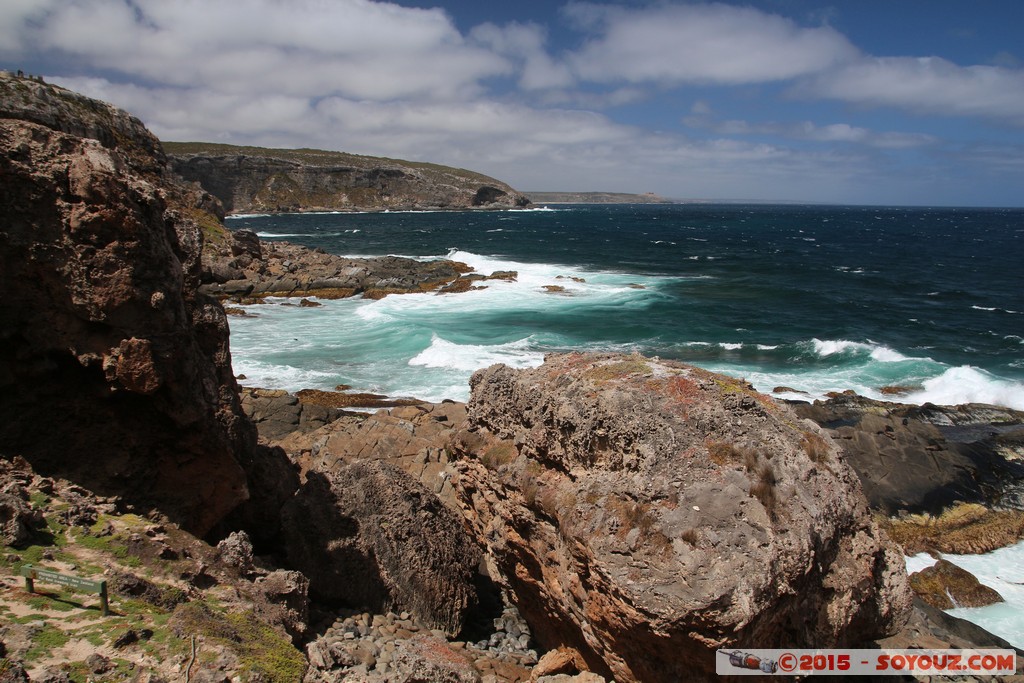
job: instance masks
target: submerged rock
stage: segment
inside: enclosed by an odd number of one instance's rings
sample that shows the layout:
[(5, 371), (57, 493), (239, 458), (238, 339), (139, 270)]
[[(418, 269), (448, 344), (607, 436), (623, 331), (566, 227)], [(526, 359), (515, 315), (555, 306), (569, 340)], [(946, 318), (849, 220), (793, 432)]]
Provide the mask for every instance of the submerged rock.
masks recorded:
[(565, 646), (579, 651), (592, 671), (624, 682), (714, 679), (717, 647), (841, 647), (896, 633), (907, 618), (911, 600), (902, 556), (871, 517), (857, 478), (818, 428), (741, 382), (684, 365), (634, 356), (572, 354), (548, 356), (542, 367), (524, 371), (496, 365), (473, 375), (468, 427), (452, 443), (461, 456), (452, 482), (480, 542), (487, 545), (495, 577), (501, 577), (543, 648)]

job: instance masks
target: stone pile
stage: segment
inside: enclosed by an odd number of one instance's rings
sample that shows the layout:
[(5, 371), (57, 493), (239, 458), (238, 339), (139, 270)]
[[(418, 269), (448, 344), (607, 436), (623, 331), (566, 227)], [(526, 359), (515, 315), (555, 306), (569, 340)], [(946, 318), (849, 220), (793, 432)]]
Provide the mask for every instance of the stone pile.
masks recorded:
[(531, 671), (538, 661), (538, 654), (532, 647), (528, 627), (514, 607), (506, 607), (501, 616), (493, 619), (494, 633), (476, 643), (459, 640), (448, 641), (443, 631), (427, 628), (408, 612), (377, 614), (343, 611), (331, 627), (306, 647), (312, 670), (306, 681), (366, 680), (371, 681), (404, 680), (410, 669), (425, 666), (421, 659), (423, 650), (428, 647), (436, 654), (442, 654), (451, 664), (450, 671), (435, 671), (436, 680), (475, 681), (482, 683), (512, 683), (531, 680)]

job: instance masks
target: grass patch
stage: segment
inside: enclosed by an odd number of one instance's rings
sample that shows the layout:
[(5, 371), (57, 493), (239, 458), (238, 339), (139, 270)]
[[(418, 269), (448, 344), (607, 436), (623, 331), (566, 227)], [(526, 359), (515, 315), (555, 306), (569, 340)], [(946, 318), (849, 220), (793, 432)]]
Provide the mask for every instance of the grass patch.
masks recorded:
[(226, 613), (214, 609), (204, 602), (194, 602), (179, 606), (172, 617), (171, 626), (179, 636), (201, 635), (231, 649), (238, 654), (246, 680), (263, 680), (273, 683), (289, 683), (301, 680), (306, 668), (306, 662), (301, 652), (294, 647), (288, 639), (260, 620), (250, 611), (239, 613)]
[(507, 441), (503, 441), (486, 450), (481, 457), (481, 461), (487, 469), (492, 470), (496, 469), (512, 461), (519, 454), (513, 443)]
[(625, 360), (595, 366), (582, 373), (585, 378), (600, 382), (617, 379), (634, 374), (648, 374), (652, 371), (650, 366), (642, 356), (635, 356)]
[(32, 645), (26, 652), (24, 656), (25, 661), (34, 661), (59, 649), (69, 642), (70, 636), (62, 630), (48, 624), (46, 624), (31, 637)]
[(887, 518), (880, 521), (892, 540), (898, 543), (908, 555), (929, 551), (958, 554), (979, 554), (1012, 544), (1024, 537), (1024, 510), (1006, 510), (992, 511), (982, 505), (974, 503), (961, 503), (945, 510), (939, 515), (919, 514), (905, 516), (897, 519)]
[(769, 464), (765, 463), (758, 469), (757, 473), (758, 479), (750, 486), (750, 494), (759, 500), (771, 517), (774, 519), (776, 512), (776, 508), (779, 501), (777, 493), (777, 479), (773, 468)]
[(828, 459), (829, 451), (828, 443), (823, 437), (813, 432), (804, 432), (801, 446), (804, 451), (811, 460), (816, 463), (823, 463)]

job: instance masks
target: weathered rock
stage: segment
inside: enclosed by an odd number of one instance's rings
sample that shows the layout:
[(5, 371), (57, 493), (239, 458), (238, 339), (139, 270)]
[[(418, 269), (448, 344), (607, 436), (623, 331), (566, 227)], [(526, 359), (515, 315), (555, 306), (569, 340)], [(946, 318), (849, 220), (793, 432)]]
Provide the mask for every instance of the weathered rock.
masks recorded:
[(450, 647), (445, 640), (431, 635), (418, 635), (407, 640), (397, 642), (393, 664), (393, 680), (413, 682), (420, 681), (435, 683), (480, 683), (481, 678), (471, 661), (464, 653)]
[[(974, 649), (983, 648), (1014, 649), (1010, 643), (986, 631), (976, 624), (950, 615), (926, 603), (920, 597), (915, 597), (908, 622), (899, 632), (891, 636), (865, 644), (873, 649)], [(1017, 670), (1014, 676), (1003, 679), (1009, 681), (1024, 680), (1024, 660), (1018, 647)], [(909, 680), (917, 680), (927, 683), (935, 678), (922, 673), (919, 677), (908, 677)], [(979, 677), (955, 679), (969, 681), (989, 681), (991, 677)]]
[(248, 535), (243, 531), (232, 532), (232, 533), (216, 545), (219, 552), (221, 561), (228, 565), (237, 569), (243, 577), (252, 574), (255, 569), (253, 553), (253, 547)]
[(308, 629), (310, 603), (308, 594), (310, 581), (300, 572), (284, 570), (277, 570), (259, 578), (255, 582), (262, 599), (256, 602), (256, 614), (270, 623), (280, 625), (295, 640), (300, 639)]
[(29, 683), (30, 679), (22, 663), (4, 658), (0, 660), (0, 683)]
[(532, 671), (532, 678), (539, 678), (561, 674), (575, 674), (586, 668), (585, 662), (579, 652), (571, 648), (561, 647), (549, 651), (542, 656)]
[(1002, 596), (995, 590), (980, 583), (973, 574), (946, 560), (941, 559), (933, 565), (913, 574), (909, 578), (911, 588), (928, 604), (941, 609), (950, 609), (956, 607), (980, 607), (1004, 601)]
[[(447, 260), (423, 261), (401, 257), (347, 258), (283, 241), (261, 243), (258, 250), (249, 247), (253, 234), (248, 231), (230, 231), (220, 227), (212, 232), (204, 247), (201, 291), (222, 298), (308, 297), (313, 296), (326, 300), (350, 297), (359, 294), (367, 298), (381, 298), (389, 294), (417, 293), (439, 289), (458, 280), (462, 274), (470, 270), (467, 265)], [(307, 306), (317, 306), (320, 302), (307, 301)]]
[(222, 307), (198, 293), (201, 220), (217, 220), (198, 206), (201, 200), (169, 180), (158, 143), (138, 121), (112, 107), (55, 87), (6, 76), (0, 78), (0, 212), (0, 290), (0, 411), (18, 418), (0, 421), (0, 439), (7, 453), (22, 453), (39, 473), (73, 478), (101, 495), (123, 495), (129, 502), (158, 507), (193, 531), (203, 533), (247, 497), (246, 476), (239, 462), (250, 456), (255, 434), (240, 409), (227, 346), (228, 330)]
[(939, 513), (945, 508), (961, 502), (1024, 508), (1024, 412), (978, 404), (956, 406), (914, 405), (875, 401), (851, 393), (837, 395), (827, 401), (792, 404), (798, 415), (813, 420), (826, 429), (842, 449), (845, 458), (858, 474), (870, 504), (890, 514), (900, 511)]
[(592, 671), (625, 682), (715, 679), (714, 651), (721, 647), (830, 647), (850, 645), (898, 631), (907, 617), (911, 598), (901, 554), (872, 520), (856, 477), (818, 428), (738, 381), (679, 364), (630, 356), (571, 354), (548, 357), (542, 368), (518, 371), (498, 365), (473, 375), (468, 431), (452, 444), (463, 456), (453, 483), (480, 541), (485, 543), (496, 566), (491, 573), (506, 583), (539, 643), (548, 649), (564, 645), (578, 649)]
[(425, 624), (453, 635), (461, 630), (467, 611), (476, 603), (472, 577), (479, 560), (479, 551), (460, 520), (431, 492), (397, 468), (380, 460), (341, 464), (329, 472), (308, 472), (306, 482), (283, 510), (284, 537), (289, 563), (310, 577), (310, 593), (320, 601), (340, 602), (377, 612), (406, 609)]
[(227, 209), (235, 212), (457, 208), (512, 208), (530, 205), (530, 200), (500, 181), (460, 169), (316, 150), (285, 150), (190, 143), (167, 143), (173, 166), (186, 179), (196, 181), (221, 200)]
[(305, 401), (300, 401), (299, 397), (281, 390), (269, 390), (254, 388), (243, 388), (241, 396), (243, 409), (255, 424), (261, 437), (273, 442), (295, 432), (303, 433), (315, 430), (345, 414), (342, 410), (318, 405)]
[(351, 460), (367, 460), (384, 459), (413, 476), (455, 510), (459, 510), (449, 481), (452, 471), (446, 451), (453, 429), (461, 425), (466, 415), (465, 403), (446, 402), (439, 404), (422, 404), (378, 411), (364, 420), (340, 421), (329, 427), (309, 434), (306, 438), (293, 438), (280, 442), (292, 450), (310, 450), (312, 455), (308, 467), (325, 472), (333, 471), (339, 464)]
[(42, 514), (29, 503), (23, 489), (19, 486), (11, 486), (0, 492), (0, 544), (11, 546), (19, 546), (29, 541), (34, 531), (45, 525)]

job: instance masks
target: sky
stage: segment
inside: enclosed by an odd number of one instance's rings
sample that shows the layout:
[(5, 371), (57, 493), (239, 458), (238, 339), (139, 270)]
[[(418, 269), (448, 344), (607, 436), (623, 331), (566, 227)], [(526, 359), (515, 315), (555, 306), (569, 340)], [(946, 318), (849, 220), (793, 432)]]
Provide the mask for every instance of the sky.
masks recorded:
[(1024, 206), (1024, 3), (1019, 0), (762, 0), (708, 3), (656, 0), (581, 1), (375, 0), (5, 0), (0, 19), (0, 68), (22, 71), (125, 108), (165, 141), (205, 141), (287, 148), (308, 147), (448, 164), (493, 175), (520, 190), (652, 192), (669, 198), (897, 205)]

